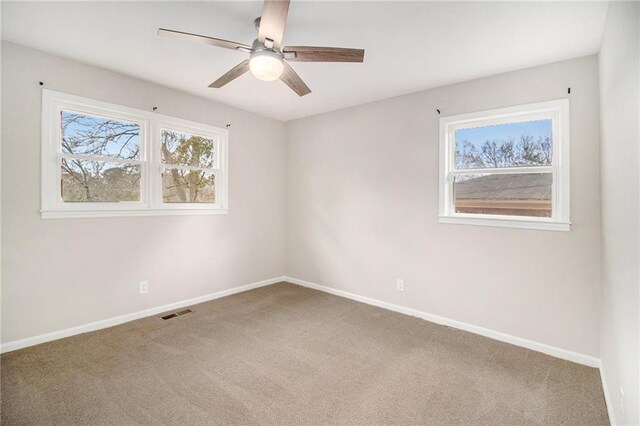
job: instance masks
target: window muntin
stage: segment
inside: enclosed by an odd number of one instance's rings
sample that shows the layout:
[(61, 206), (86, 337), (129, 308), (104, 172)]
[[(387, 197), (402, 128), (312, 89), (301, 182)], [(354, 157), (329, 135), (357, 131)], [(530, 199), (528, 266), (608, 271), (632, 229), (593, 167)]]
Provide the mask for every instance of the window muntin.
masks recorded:
[(228, 134), (227, 130), (140, 110), (129, 108), (43, 89), (42, 210), (42, 218), (124, 216), (180, 214), (214, 214), (227, 212), (228, 158)]
[(440, 187), (440, 223), (460, 223), (544, 229), (569, 229), (569, 199), (568, 100), (562, 100), (442, 118), (440, 122), (441, 144)]

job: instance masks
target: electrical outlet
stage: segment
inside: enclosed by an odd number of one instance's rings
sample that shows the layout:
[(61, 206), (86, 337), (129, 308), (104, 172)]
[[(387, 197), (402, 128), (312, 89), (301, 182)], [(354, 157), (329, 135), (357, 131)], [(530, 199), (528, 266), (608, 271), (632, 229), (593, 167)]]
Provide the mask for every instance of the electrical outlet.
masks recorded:
[(619, 424), (624, 424), (625, 406), (625, 396), (624, 391), (622, 387), (620, 387), (619, 390), (620, 394), (619, 405), (619, 418), (617, 419)]
[(396, 282), (396, 290), (399, 291), (404, 291), (404, 280), (402, 279), (397, 279)]
[(148, 282), (146, 281), (143, 281), (139, 282), (139, 290), (140, 294), (144, 294), (148, 293)]

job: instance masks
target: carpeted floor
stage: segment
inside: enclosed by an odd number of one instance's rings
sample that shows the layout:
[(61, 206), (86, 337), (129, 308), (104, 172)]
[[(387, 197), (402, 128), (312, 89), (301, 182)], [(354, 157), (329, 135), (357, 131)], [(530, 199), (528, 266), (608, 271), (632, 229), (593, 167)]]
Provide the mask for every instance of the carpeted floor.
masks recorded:
[(2, 425), (89, 424), (320, 424), (570, 424), (579, 425), (608, 424), (598, 370), (451, 328), (286, 283), (280, 283), (191, 307), (194, 312), (167, 320), (154, 317), (5, 354), (1, 357)]

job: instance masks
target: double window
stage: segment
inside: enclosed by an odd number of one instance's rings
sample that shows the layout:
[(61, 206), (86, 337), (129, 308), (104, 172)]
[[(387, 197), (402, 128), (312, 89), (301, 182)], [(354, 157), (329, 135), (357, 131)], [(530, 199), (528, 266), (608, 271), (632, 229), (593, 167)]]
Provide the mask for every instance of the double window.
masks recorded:
[(42, 138), (42, 218), (227, 213), (227, 164), (228, 130), (134, 109), (100, 102), (43, 89)]
[(440, 222), (557, 230), (569, 230), (569, 106), (567, 99), (561, 100), (440, 118)]

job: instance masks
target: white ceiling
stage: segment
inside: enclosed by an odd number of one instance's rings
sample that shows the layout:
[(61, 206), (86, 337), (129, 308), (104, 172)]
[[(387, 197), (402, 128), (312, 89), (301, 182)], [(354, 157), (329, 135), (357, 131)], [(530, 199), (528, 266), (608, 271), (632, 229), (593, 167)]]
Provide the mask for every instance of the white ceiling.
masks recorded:
[(596, 53), (599, 49), (607, 7), (606, 2), (358, 2), (292, 0), (284, 41), (285, 45), (311, 45), (366, 48), (365, 64), (295, 63), (294, 67), (313, 92), (301, 99), (281, 82), (260, 82), (248, 73), (221, 89), (208, 89), (210, 83), (247, 56), (243, 53), (156, 36), (159, 26), (251, 44), (256, 35), (252, 20), (261, 14), (261, 2), (2, 2), (2, 38), (11, 41), (185, 91), (277, 119), (288, 120), (451, 83)]

